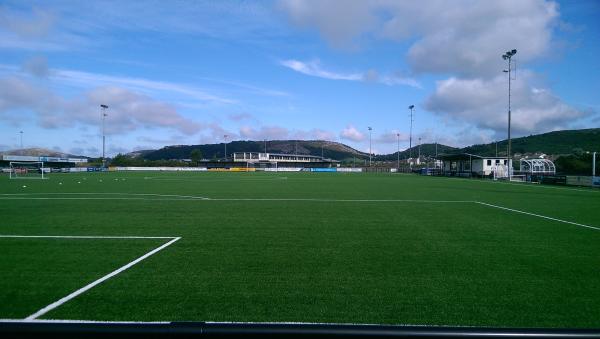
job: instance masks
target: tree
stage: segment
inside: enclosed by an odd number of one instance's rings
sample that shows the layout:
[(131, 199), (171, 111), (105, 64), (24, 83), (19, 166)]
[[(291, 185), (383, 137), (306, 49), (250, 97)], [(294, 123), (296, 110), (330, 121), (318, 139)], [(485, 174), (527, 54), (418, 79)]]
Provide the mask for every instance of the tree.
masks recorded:
[(200, 150), (198, 149), (193, 149), (190, 153), (190, 157), (193, 163), (197, 165), (199, 165), (198, 164), (202, 157), (202, 154)]

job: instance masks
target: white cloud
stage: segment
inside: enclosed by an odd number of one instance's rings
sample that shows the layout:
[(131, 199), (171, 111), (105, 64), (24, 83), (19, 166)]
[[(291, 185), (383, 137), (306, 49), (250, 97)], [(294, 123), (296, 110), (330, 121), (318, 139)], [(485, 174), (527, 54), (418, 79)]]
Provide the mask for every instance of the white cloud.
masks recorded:
[(317, 0), (313, 1), (293, 0), (287, 0), (285, 1), (279, 1), (279, 7), (283, 12), (287, 14), (291, 22), (297, 26), (311, 28), (316, 27), (321, 35), (330, 43), (334, 46), (340, 48), (355, 48), (355, 38), (376, 25), (377, 19), (371, 10), (373, 2), (361, 0), (357, 1), (339, 1)]
[(12, 74), (26, 75), (31, 74), (38, 76), (45, 74), (50, 80), (57, 81), (64, 84), (85, 89), (89, 89), (104, 86), (117, 86), (148, 94), (157, 94), (168, 92), (175, 94), (183, 95), (192, 99), (207, 102), (222, 104), (234, 104), (238, 101), (209, 93), (201, 88), (184, 84), (165, 81), (156, 81), (150, 79), (110, 75), (73, 70), (63, 69), (48, 69), (46, 57), (35, 57), (26, 61), (20, 70), (15, 66), (6, 64), (0, 64), (0, 71)]
[(405, 133), (398, 131), (387, 131), (377, 136), (374, 140), (374, 142), (378, 143), (391, 144), (397, 144), (399, 138), (400, 142), (408, 141), (409, 139), (409, 135)]
[(45, 89), (38, 87), (19, 77), (0, 78), (0, 119), (7, 121), (20, 121), (31, 118), (39, 125), (45, 128), (59, 128), (70, 127), (80, 124), (97, 126), (99, 122), (99, 104), (106, 104), (110, 107), (108, 112), (109, 116), (106, 122), (106, 130), (108, 134), (126, 133), (132, 130), (143, 128), (162, 128), (173, 129), (185, 134), (193, 134), (202, 129), (201, 125), (180, 115), (172, 105), (156, 100), (148, 96), (118, 87), (99, 87), (84, 93), (73, 99), (65, 99)]
[(553, 26), (558, 17), (558, 6), (555, 2), (540, 0), (505, 1), (490, 1), (468, 0), (444, 1), (435, 0), (427, 1), (366, 0), (318, 0), (312, 1), (282, 0), (279, 7), (286, 13), (292, 23), (302, 27), (316, 28), (327, 41), (337, 47), (357, 44), (358, 38), (385, 39), (396, 41), (407, 41), (411, 44), (407, 54), (408, 61), (414, 71), (429, 73), (454, 73), (466, 76), (493, 76), (504, 65), (500, 55), (508, 49), (518, 48), (518, 59), (524, 62), (540, 57), (550, 49)]
[(38, 8), (34, 8), (31, 13), (32, 14), (12, 11), (5, 7), (1, 7), (0, 10), (0, 28), (3, 28), (25, 39), (39, 38), (47, 36), (53, 27), (56, 20), (56, 15), (49, 11)]
[(35, 56), (25, 61), (22, 67), (23, 71), (24, 71), (34, 76), (41, 78), (47, 77), (49, 74), (48, 64), (46, 58), (42, 56)]
[(265, 139), (270, 140), (274, 140), (289, 139), (289, 130), (285, 128), (277, 126), (263, 126), (257, 129), (249, 126), (241, 126), (239, 132), (240, 138), (250, 140), (261, 140)]
[(358, 73), (350, 73), (346, 74), (333, 72), (325, 70), (320, 66), (320, 62), (318, 60), (309, 62), (304, 62), (291, 59), (293, 60), (284, 60), (279, 63), (284, 66), (289, 68), (295, 71), (311, 76), (334, 80), (343, 80), (358, 81), (363, 79), (363, 75)]
[(74, 84), (87, 87), (93, 87), (105, 85), (127, 87), (138, 91), (154, 93), (164, 91), (172, 92), (185, 95), (198, 100), (229, 104), (234, 103), (236, 101), (208, 93), (201, 89), (191, 86), (176, 83), (161, 81), (157, 81), (141, 78), (124, 77), (85, 72), (72, 70), (55, 69), (52, 78), (68, 83)]
[[(500, 75), (488, 80), (482, 79), (467, 79), (451, 78), (437, 82), (436, 91), (425, 101), (425, 108), (430, 111), (469, 124), (485, 129), (492, 130), (500, 134), (504, 134), (507, 127), (507, 75)], [(567, 128), (581, 118), (589, 115), (564, 103), (548, 89), (535, 86), (537, 80), (532, 72), (522, 71), (517, 81), (513, 81), (512, 92), (512, 127), (513, 133), (518, 134), (534, 133)]]
[(409, 77), (403, 77), (399, 75), (390, 75), (380, 76), (376, 70), (371, 69), (363, 73), (343, 73), (326, 70), (322, 67), (319, 60), (315, 60), (307, 62), (292, 59), (280, 61), (281, 65), (303, 74), (316, 77), (332, 80), (361, 81), (385, 84), (389, 86), (400, 85), (406, 85), (421, 89), (421, 85), (415, 80)]
[(353, 125), (349, 125), (340, 133), (340, 137), (343, 139), (352, 141), (357, 142), (364, 141), (366, 138), (365, 134), (356, 129)]

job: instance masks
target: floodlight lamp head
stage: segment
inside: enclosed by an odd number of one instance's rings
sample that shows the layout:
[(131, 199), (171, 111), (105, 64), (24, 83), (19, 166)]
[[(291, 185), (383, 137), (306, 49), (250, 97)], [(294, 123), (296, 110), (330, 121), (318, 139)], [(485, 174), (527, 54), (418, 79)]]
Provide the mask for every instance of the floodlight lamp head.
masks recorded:
[(104, 104), (101, 104), (100, 107), (106, 109), (108, 108), (108, 106)]
[(502, 57), (505, 61), (508, 57), (506, 54), (503, 54)]
[(508, 73), (508, 70), (504, 69), (506, 70), (503, 70), (504, 73)]
[(414, 108), (414, 105), (411, 105), (407, 108), (412, 109)]
[(511, 52), (512, 55), (515, 55), (517, 52), (516, 48), (515, 50), (514, 48)]

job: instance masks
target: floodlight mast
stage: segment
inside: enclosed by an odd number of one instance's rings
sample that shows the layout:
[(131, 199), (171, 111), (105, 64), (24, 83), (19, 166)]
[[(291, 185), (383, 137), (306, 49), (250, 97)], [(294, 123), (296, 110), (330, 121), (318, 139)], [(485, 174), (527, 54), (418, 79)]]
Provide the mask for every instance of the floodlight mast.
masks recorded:
[(397, 167), (399, 170), (400, 166), (400, 133), (397, 133)]
[(228, 135), (225, 134), (224, 137), (224, 159), (227, 160), (227, 139)]
[(372, 127), (368, 127), (369, 133), (369, 167), (373, 166), (372, 165), (372, 136), (371, 138), (372, 132)]
[[(412, 158), (412, 136), (413, 118), (413, 113), (414, 105), (410, 105), (408, 108), (410, 109), (410, 127), (409, 146), (409, 159), (413, 159)], [(409, 160), (409, 161), (412, 167), (412, 162)]]
[(22, 155), (24, 154), (23, 147), (23, 132), (22, 130), (18, 133), (20, 133), (20, 151)]
[(105, 152), (105, 117), (107, 116), (106, 111), (107, 108), (108, 110), (108, 106), (104, 104), (100, 105), (102, 112), (102, 161), (102, 167), (104, 168), (106, 167)]
[(593, 152), (592, 170), (593, 174), (592, 172), (592, 177), (596, 176), (596, 153), (598, 152)]
[(511, 87), (512, 57), (517, 53), (517, 49), (513, 49), (509, 51), (502, 55), (503, 59), (508, 61), (508, 70), (503, 71), (508, 74), (508, 135), (507, 156), (507, 163), (509, 175), (509, 181), (512, 177), (511, 154)]

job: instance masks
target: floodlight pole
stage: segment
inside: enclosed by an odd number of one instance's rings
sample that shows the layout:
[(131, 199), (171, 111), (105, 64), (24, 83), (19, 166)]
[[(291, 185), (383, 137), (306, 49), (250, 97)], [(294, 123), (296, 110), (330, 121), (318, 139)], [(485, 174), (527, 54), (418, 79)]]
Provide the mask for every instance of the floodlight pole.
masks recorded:
[(598, 152), (593, 152), (592, 170), (592, 177), (596, 176), (596, 153)]
[(228, 135), (224, 135), (224, 159), (227, 160), (227, 139)]
[(418, 154), (419, 163), (420, 162), (421, 150), (421, 139), (419, 136), (419, 140), (418, 138), (419, 141)]
[(498, 142), (496, 139), (495, 144), (495, 156), (498, 157)]
[(410, 105), (408, 108), (410, 109), (410, 126), (409, 145), (409, 161), (411, 168), (412, 166), (412, 138), (413, 120), (413, 113), (414, 105)]
[(370, 127), (368, 127), (369, 133), (369, 167), (373, 166), (372, 165), (372, 128)]
[(397, 133), (397, 167), (399, 170), (400, 166), (400, 135), (401, 134)]
[(514, 50), (508, 51), (502, 55), (503, 59), (508, 61), (508, 70), (503, 70), (508, 73), (508, 135), (507, 156), (507, 163), (509, 174), (509, 181), (512, 177), (511, 152), (511, 83), (512, 63), (511, 61), (513, 56), (517, 53), (517, 49), (512, 49)]
[(105, 152), (105, 118), (107, 115), (105, 110), (109, 107), (106, 105), (101, 103), (100, 108), (101, 106), (102, 116), (102, 167), (104, 168), (106, 167)]
[(18, 132), (20, 133), (20, 148), (22, 155), (23, 153), (23, 131)]

